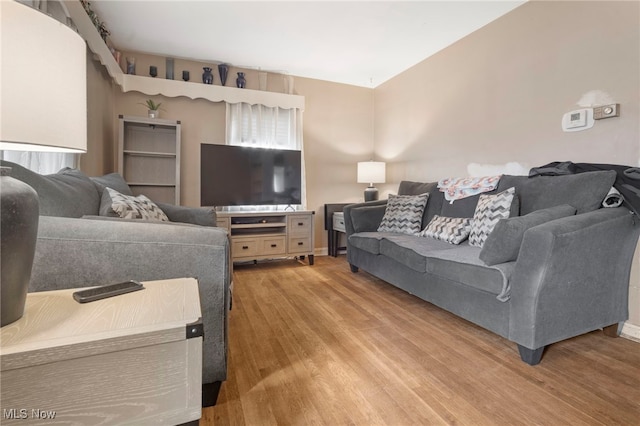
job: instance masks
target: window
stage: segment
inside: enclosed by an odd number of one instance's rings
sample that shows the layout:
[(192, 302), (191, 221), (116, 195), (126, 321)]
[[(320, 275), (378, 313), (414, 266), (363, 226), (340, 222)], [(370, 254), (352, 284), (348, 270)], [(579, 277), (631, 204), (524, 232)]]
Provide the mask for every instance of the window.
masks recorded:
[[(227, 103), (227, 121), (226, 144), (260, 148), (270, 148), (300, 150), (302, 154), (302, 207), (306, 207), (306, 192), (302, 129), (302, 111), (295, 109), (287, 109), (242, 103), (231, 104)], [(285, 206), (252, 206), (250, 210), (282, 210)], [(245, 208), (237, 208), (241, 210), (248, 210)]]

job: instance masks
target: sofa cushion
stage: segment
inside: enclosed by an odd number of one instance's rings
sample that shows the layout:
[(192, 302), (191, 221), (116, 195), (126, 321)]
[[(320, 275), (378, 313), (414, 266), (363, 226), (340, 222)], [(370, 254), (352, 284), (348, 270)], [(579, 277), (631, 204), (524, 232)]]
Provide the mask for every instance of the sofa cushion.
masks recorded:
[(494, 265), (500, 263), (516, 260), (518, 255), (525, 231), (530, 228), (550, 221), (575, 214), (576, 208), (565, 203), (564, 205), (552, 207), (532, 212), (526, 215), (499, 220), (495, 227), (486, 240), (479, 255), (480, 259), (487, 265)]
[(112, 173), (99, 177), (91, 177), (91, 179), (101, 195), (101, 197), (106, 186), (117, 191), (122, 194), (131, 196), (134, 195), (131, 190), (129, 186), (121, 175), (117, 173)]
[(495, 295), (497, 299), (504, 302), (510, 299), (510, 280), (515, 266), (515, 262), (502, 263), (494, 266), (486, 266), (479, 258), (480, 248), (471, 246), (466, 241), (452, 250), (433, 251), (428, 256), (427, 263), (427, 272)]
[(44, 216), (53, 216), (79, 218), (85, 215), (94, 215), (98, 213), (100, 202), (100, 197), (92, 181), (83, 173), (77, 169), (65, 168), (54, 174), (46, 175), (41, 175), (17, 164), (3, 161), (1, 165), (12, 168), (10, 176), (28, 184), (38, 193), (39, 203), (39, 215)]
[[(121, 218), (128, 219), (138, 219), (164, 221), (168, 222), (169, 220), (162, 210), (152, 201), (142, 194), (136, 197), (122, 194), (113, 189), (107, 187), (103, 193), (101, 211), (110, 209)], [(104, 216), (114, 216), (110, 213)]]
[(385, 213), (386, 205), (375, 205), (373, 206), (362, 206), (352, 209), (351, 212), (352, 221), (354, 228), (354, 232), (365, 232), (368, 230), (377, 229), (381, 223)]
[(395, 234), (383, 232), (359, 232), (361, 233), (356, 233), (349, 236), (349, 242), (352, 246), (372, 254), (376, 255), (380, 254), (380, 241), (384, 238), (389, 235), (395, 235)]
[(424, 194), (409, 196), (395, 195), (391, 194), (388, 199), (384, 215), (379, 227), (377, 231), (386, 232), (397, 232), (416, 235), (421, 231), (422, 218), (429, 194), (424, 192)]
[(474, 214), (469, 237), (469, 244), (473, 246), (482, 247), (485, 241), (499, 220), (510, 217), (511, 207), (515, 197), (515, 188), (512, 187), (496, 195), (481, 194)]
[(521, 185), (516, 185), (516, 191), (520, 198), (520, 214), (525, 215), (534, 211), (564, 204), (568, 204), (577, 208), (577, 215), (598, 209), (615, 181), (616, 177), (616, 172), (612, 170), (580, 173), (575, 175), (553, 176), (539, 176), (523, 179)]
[(389, 234), (380, 240), (380, 254), (388, 257), (418, 272), (424, 273), (426, 270), (427, 257), (430, 253), (457, 248), (457, 246), (438, 240), (430, 238), (425, 238), (403, 234)]
[(433, 238), (452, 244), (459, 244), (468, 237), (471, 229), (471, 218), (458, 218), (444, 217), (436, 215), (427, 226), (420, 234), (420, 236)]
[(438, 190), (437, 183), (438, 182), (424, 183), (409, 181), (401, 181), (398, 188), (398, 195), (417, 195), (425, 193), (429, 194), (428, 202), (424, 210), (421, 226), (421, 229), (424, 229), (436, 214), (440, 214), (444, 198), (443, 193)]

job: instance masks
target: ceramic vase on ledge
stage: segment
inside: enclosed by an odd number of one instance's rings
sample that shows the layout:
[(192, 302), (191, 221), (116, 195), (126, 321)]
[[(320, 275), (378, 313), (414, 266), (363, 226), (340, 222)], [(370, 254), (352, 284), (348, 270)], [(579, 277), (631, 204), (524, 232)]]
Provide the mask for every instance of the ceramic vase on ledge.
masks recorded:
[(221, 86), (225, 86), (228, 74), (228, 68), (229, 68), (227, 64), (218, 64), (218, 69), (221, 81)]
[(246, 80), (244, 74), (244, 72), (238, 72), (237, 74), (238, 76), (236, 80), (236, 84), (238, 88), (245, 88), (246, 84)]
[(203, 67), (204, 72), (202, 76), (203, 82), (205, 84), (213, 84), (213, 79), (212, 68), (208, 67)]

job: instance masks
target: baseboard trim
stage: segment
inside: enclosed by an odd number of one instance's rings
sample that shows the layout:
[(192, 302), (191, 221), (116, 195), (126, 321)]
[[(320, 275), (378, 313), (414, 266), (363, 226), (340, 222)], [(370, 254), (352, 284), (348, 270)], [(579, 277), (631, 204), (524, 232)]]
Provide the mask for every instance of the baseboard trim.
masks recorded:
[(638, 325), (632, 324), (628, 322), (625, 322), (622, 328), (620, 336), (640, 343), (640, 326)]

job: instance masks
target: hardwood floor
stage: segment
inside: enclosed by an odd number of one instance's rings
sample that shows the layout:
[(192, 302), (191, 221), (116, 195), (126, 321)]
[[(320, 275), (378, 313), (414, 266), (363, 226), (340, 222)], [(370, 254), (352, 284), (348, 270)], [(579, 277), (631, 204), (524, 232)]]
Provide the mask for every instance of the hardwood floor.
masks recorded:
[(640, 344), (623, 338), (611, 338), (598, 331), (552, 345), (547, 349), (540, 364), (534, 367), (521, 362), (515, 344), (438, 308), (363, 272), (351, 273), (345, 258), (317, 257), (314, 266), (294, 260), (236, 266), (234, 280), (234, 302), (229, 324), (229, 373), (216, 406), (204, 409), (200, 425), (432, 425), (446, 424), (469, 425), (507, 425), (530, 424), (557, 425), (640, 425)]

